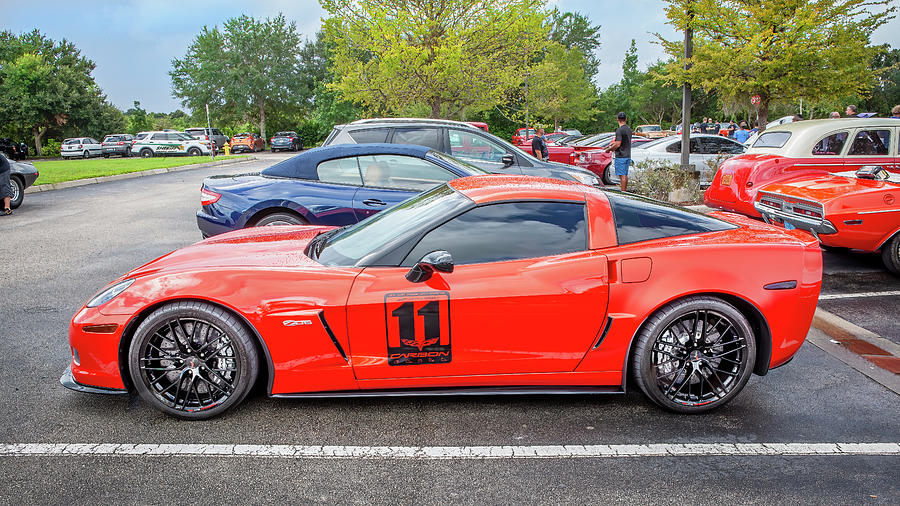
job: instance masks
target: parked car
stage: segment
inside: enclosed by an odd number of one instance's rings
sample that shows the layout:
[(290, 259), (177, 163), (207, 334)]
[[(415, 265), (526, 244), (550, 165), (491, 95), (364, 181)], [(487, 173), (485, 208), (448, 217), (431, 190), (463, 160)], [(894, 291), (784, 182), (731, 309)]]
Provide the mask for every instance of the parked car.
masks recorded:
[[(766, 130), (770, 129), (777, 126), (794, 122), (794, 115), (789, 115), (777, 119), (770, 122), (766, 124)], [(751, 147), (759, 137), (760, 132), (754, 132), (744, 143), (746, 147)]]
[(444, 153), (493, 173), (522, 174), (572, 180), (593, 185), (600, 184), (599, 179), (591, 172), (569, 165), (538, 160), (525, 151), (491, 134), (466, 123), (456, 121), (414, 118), (362, 119), (345, 125), (337, 125), (322, 145), (381, 142), (423, 145)]
[(517, 145), (521, 144), (534, 137), (536, 134), (535, 130), (531, 128), (524, 128), (524, 127), (516, 130), (511, 139), (512, 145)]
[(270, 140), (271, 151), (274, 152), (281, 150), (299, 151), (303, 149), (303, 141), (298, 133), (291, 131), (284, 131), (282, 132), (277, 132)]
[(23, 142), (16, 142), (8, 138), (0, 137), (0, 152), (4, 153), (9, 160), (21, 160), (27, 158), (29, 153), (28, 146)]
[(879, 165), (891, 172), (900, 172), (897, 153), (899, 122), (893, 119), (867, 119), (848, 118), (813, 120), (782, 124), (765, 131), (746, 153), (724, 162), (703, 197), (708, 206), (757, 217), (761, 215), (753, 206), (758, 189), (767, 183), (784, 182), (796, 177), (857, 170), (864, 165)]
[(73, 138), (65, 139), (61, 145), (60, 149), (62, 158), (88, 158), (102, 155), (103, 149), (100, 143), (94, 139), (81, 137), (82, 138)]
[(297, 397), (498, 393), (623, 393), (632, 379), (652, 402), (677, 413), (704, 413), (734, 400), (753, 373), (760, 375), (789, 362), (804, 342), (815, 311), (821, 283), (822, 257), (817, 242), (806, 232), (784, 230), (742, 216), (720, 213), (708, 216), (624, 193), (605, 191), (572, 182), (539, 178), (488, 175), (455, 179), (346, 228), (307, 226), (234, 231), (172, 252), (130, 272), (100, 290), (75, 314), (68, 329), (71, 359), (60, 383), (74, 390), (111, 394), (138, 393), (143, 402), (169, 415), (192, 420), (213, 417), (236, 407), (259, 382), (270, 396)]
[(211, 151), (211, 143), (204, 140), (197, 139), (183, 132), (175, 131), (153, 131), (151, 132), (142, 132), (137, 135), (132, 145), (132, 152), (144, 157), (183, 155), (192, 156), (209, 155)]
[(336, 145), (309, 150), (257, 173), (205, 178), (201, 190), (201, 210), (197, 212), (197, 222), (203, 236), (207, 237), (242, 228), (257, 226), (308, 224), (342, 226), (351, 224), (392, 206), (420, 192), (453, 178), (487, 174), (485, 171), (423, 146), (391, 144), (361, 144), (357, 145)]
[(224, 135), (218, 128), (193, 127), (185, 130), (185, 133), (197, 139), (214, 142), (216, 147), (216, 151), (220, 151), (229, 140), (228, 136)]
[(33, 185), (39, 174), (35, 167), (29, 162), (9, 160), (11, 168), (10, 175), (10, 186), (12, 190), (12, 195), (10, 205), (11, 209), (16, 209), (22, 204), (25, 194), (25, 189)]
[(233, 136), (230, 141), (232, 153), (245, 152), (256, 152), (265, 150), (265, 141), (256, 134), (247, 132), (243, 132)]
[(485, 132), (489, 131), (489, 129), (487, 123), (483, 122), (470, 122), (472, 121), (468, 122), (467, 123), (480, 129), (485, 131)]
[[(694, 166), (694, 170), (699, 171), (702, 183), (709, 183), (713, 177), (714, 169), (708, 167), (708, 162), (716, 160), (724, 156), (738, 155), (745, 151), (745, 147), (736, 141), (716, 135), (708, 134), (692, 134), (690, 138), (690, 148), (689, 163)], [(681, 136), (668, 136), (633, 148), (631, 154), (632, 163), (637, 164), (644, 161), (658, 161), (679, 164), (681, 159)], [(607, 175), (605, 179), (617, 181), (618, 177), (614, 176), (614, 169), (611, 165), (607, 169)], [(632, 167), (633, 171), (638, 170)]]
[(810, 174), (793, 178), (789, 180), (762, 185), (755, 198), (754, 205), (766, 221), (778, 223), (790, 228), (797, 228), (809, 231), (825, 246), (835, 248), (845, 248), (867, 252), (881, 252), (883, 263), (893, 274), (900, 274), (900, 173), (892, 173), (879, 166), (864, 166), (858, 170), (835, 173)]
[[(556, 144), (547, 136), (545, 136), (548, 150), (548, 157), (549, 161), (568, 165), (574, 165), (574, 148), (567, 145)], [(529, 155), (533, 155), (533, 138), (515, 146)]]
[(667, 131), (663, 130), (660, 125), (637, 125), (633, 131), (633, 136), (644, 137), (650, 139), (656, 139), (665, 137), (669, 135)]
[(116, 155), (124, 157), (130, 157), (132, 152), (132, 145), (135, 139), (133, 135), (127, 134), (112, 134), (106, 136), (101, 143), (102, 149), (102, 155), (107, 158), (113, 155)]

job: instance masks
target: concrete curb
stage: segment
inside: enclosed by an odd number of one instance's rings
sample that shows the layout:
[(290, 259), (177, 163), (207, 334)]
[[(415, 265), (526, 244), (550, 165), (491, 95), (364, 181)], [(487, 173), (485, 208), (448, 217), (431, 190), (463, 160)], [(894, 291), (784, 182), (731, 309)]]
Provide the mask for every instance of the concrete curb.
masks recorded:
[[(818, 307), (813, 319), (812, 326), (823, 333), (828, 338), (814, 341), (816, 345), (884, 385), (900, 394), (900, 345), (843, 319)], [(886, 384), (842, 357), (847, 354), (865, 360), (866, 368), (870, 369), (874, 367), (894, 378), (896, 382), (891, 382), (892, 386)], [(837, 354), (832, 352), (835, 347), (840, 348), (843, 353)]]
[(36, 193), (69, 188), (114, 181), (136, 178), (167, 173), (198, 169), (239, 163), (257, 160), (256, 156), (251, 156), (247, 158), (233, 159), (185, 165), (176, 167), (155, 169), (93, 178), (82, 179), (44, 185), (31, 186), (25, 190), (26, 194)]

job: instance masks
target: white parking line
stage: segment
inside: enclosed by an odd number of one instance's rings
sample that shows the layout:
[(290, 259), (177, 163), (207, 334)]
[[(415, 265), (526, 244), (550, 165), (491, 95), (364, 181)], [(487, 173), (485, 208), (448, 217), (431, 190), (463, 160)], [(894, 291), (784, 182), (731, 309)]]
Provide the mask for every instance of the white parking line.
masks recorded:
[(900, 291), (885, 291), (881, 292), (866, 292), (860, 293), (838, 294), (819, 295), (819, 300), (827, 300), (849, 298), (874, 297), (883, 296), (893, 296), (900, 295)]
[(319, 446), (285, 445), (211, 444), (180, 444), (54, 443), (22, 443), (0, 444), (0, 456), (60, 457), (73, 456), (166, 456), (189, 457), (263, 457), (289, 459), (419, 459), (423, 460), (452, 459), (476, 460), (481, 459), (562, 458), (613, 458), (710, 456), (900, 455), (900, 443), (865, 443), (859, 442), (843, 443), (683, 443), (588, 445), (504, 446)]

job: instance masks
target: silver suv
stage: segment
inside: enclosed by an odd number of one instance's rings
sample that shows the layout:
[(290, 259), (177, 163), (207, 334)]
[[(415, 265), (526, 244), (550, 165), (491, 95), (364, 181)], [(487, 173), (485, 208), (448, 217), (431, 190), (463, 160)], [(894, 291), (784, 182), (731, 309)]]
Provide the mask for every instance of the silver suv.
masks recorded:
[(529, 175), (576, 181), (591, 185), (601, 185), (599, 179), (591, 172), (574, 166), (553, 162), (540, 161), (509, 143), (472, 125), (458, 121), (412, 118), (381, 118), (359, 120), (343, 125), (337, 125), (322, 145), (376, 143), (415, 144), (430, 147), (493, 173)]
[(222, 149), (225, 143), (229, 141), (229, 137), (225, 135), (217, 128), (193, 127), (185, 130), (185, 133), (197, 139), (214, 141), (216, 146), (217, 151)]

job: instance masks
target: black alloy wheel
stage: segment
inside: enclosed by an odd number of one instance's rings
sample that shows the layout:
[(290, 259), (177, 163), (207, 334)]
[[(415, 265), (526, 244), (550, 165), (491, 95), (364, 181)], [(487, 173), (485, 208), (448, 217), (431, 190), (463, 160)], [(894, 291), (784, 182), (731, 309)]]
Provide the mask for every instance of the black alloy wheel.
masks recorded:
[(887, 269), (894, 274), (900, 275), (900, 232), (891, 238), (883, 245), (881, 250), (882, 260)]
[(129, 350), (129, 371), (132, 380), (142, 398), (155, 408), (167, 414), (184, 419), (205, 419), (215, 416), (240, 403), (253, 386), (259, 371), (259, 356), (251, 334), (235, 316), (220, 308), (204, 302), (184, 301), (167, 304), (155, 311), (137, 328)]
[(288, 213), (280, 212), (267, 215), (254, 224), (255, 227), (270, 226), (301, 225), (309, 224), (305, 220), (295, 215)]
[(188, 156), (199, 156), (202, 154), (200, 149), (195, 147), (191, 147), (187, 152)]
[(678, 300), (664, 307), (651, 316), (638, 336), (632, 359), (633, 374), (642, 391), (657, 404), (669, 410), (688, 414), (705, 412), (719, 407), (730, 401), (744, 386), (752, 373), (756, 358), (756, 344), (751, 326), (741, 312), (723, 300), (707, 296), (697, 296)]
[(22, 203), (24, 199), (24, 184), (18, 177), (12, 176), (10, 179), (10, 187), (12, 190), (12, 196), (10, 202), (10, 208), (15, 209), (19, 207)]

